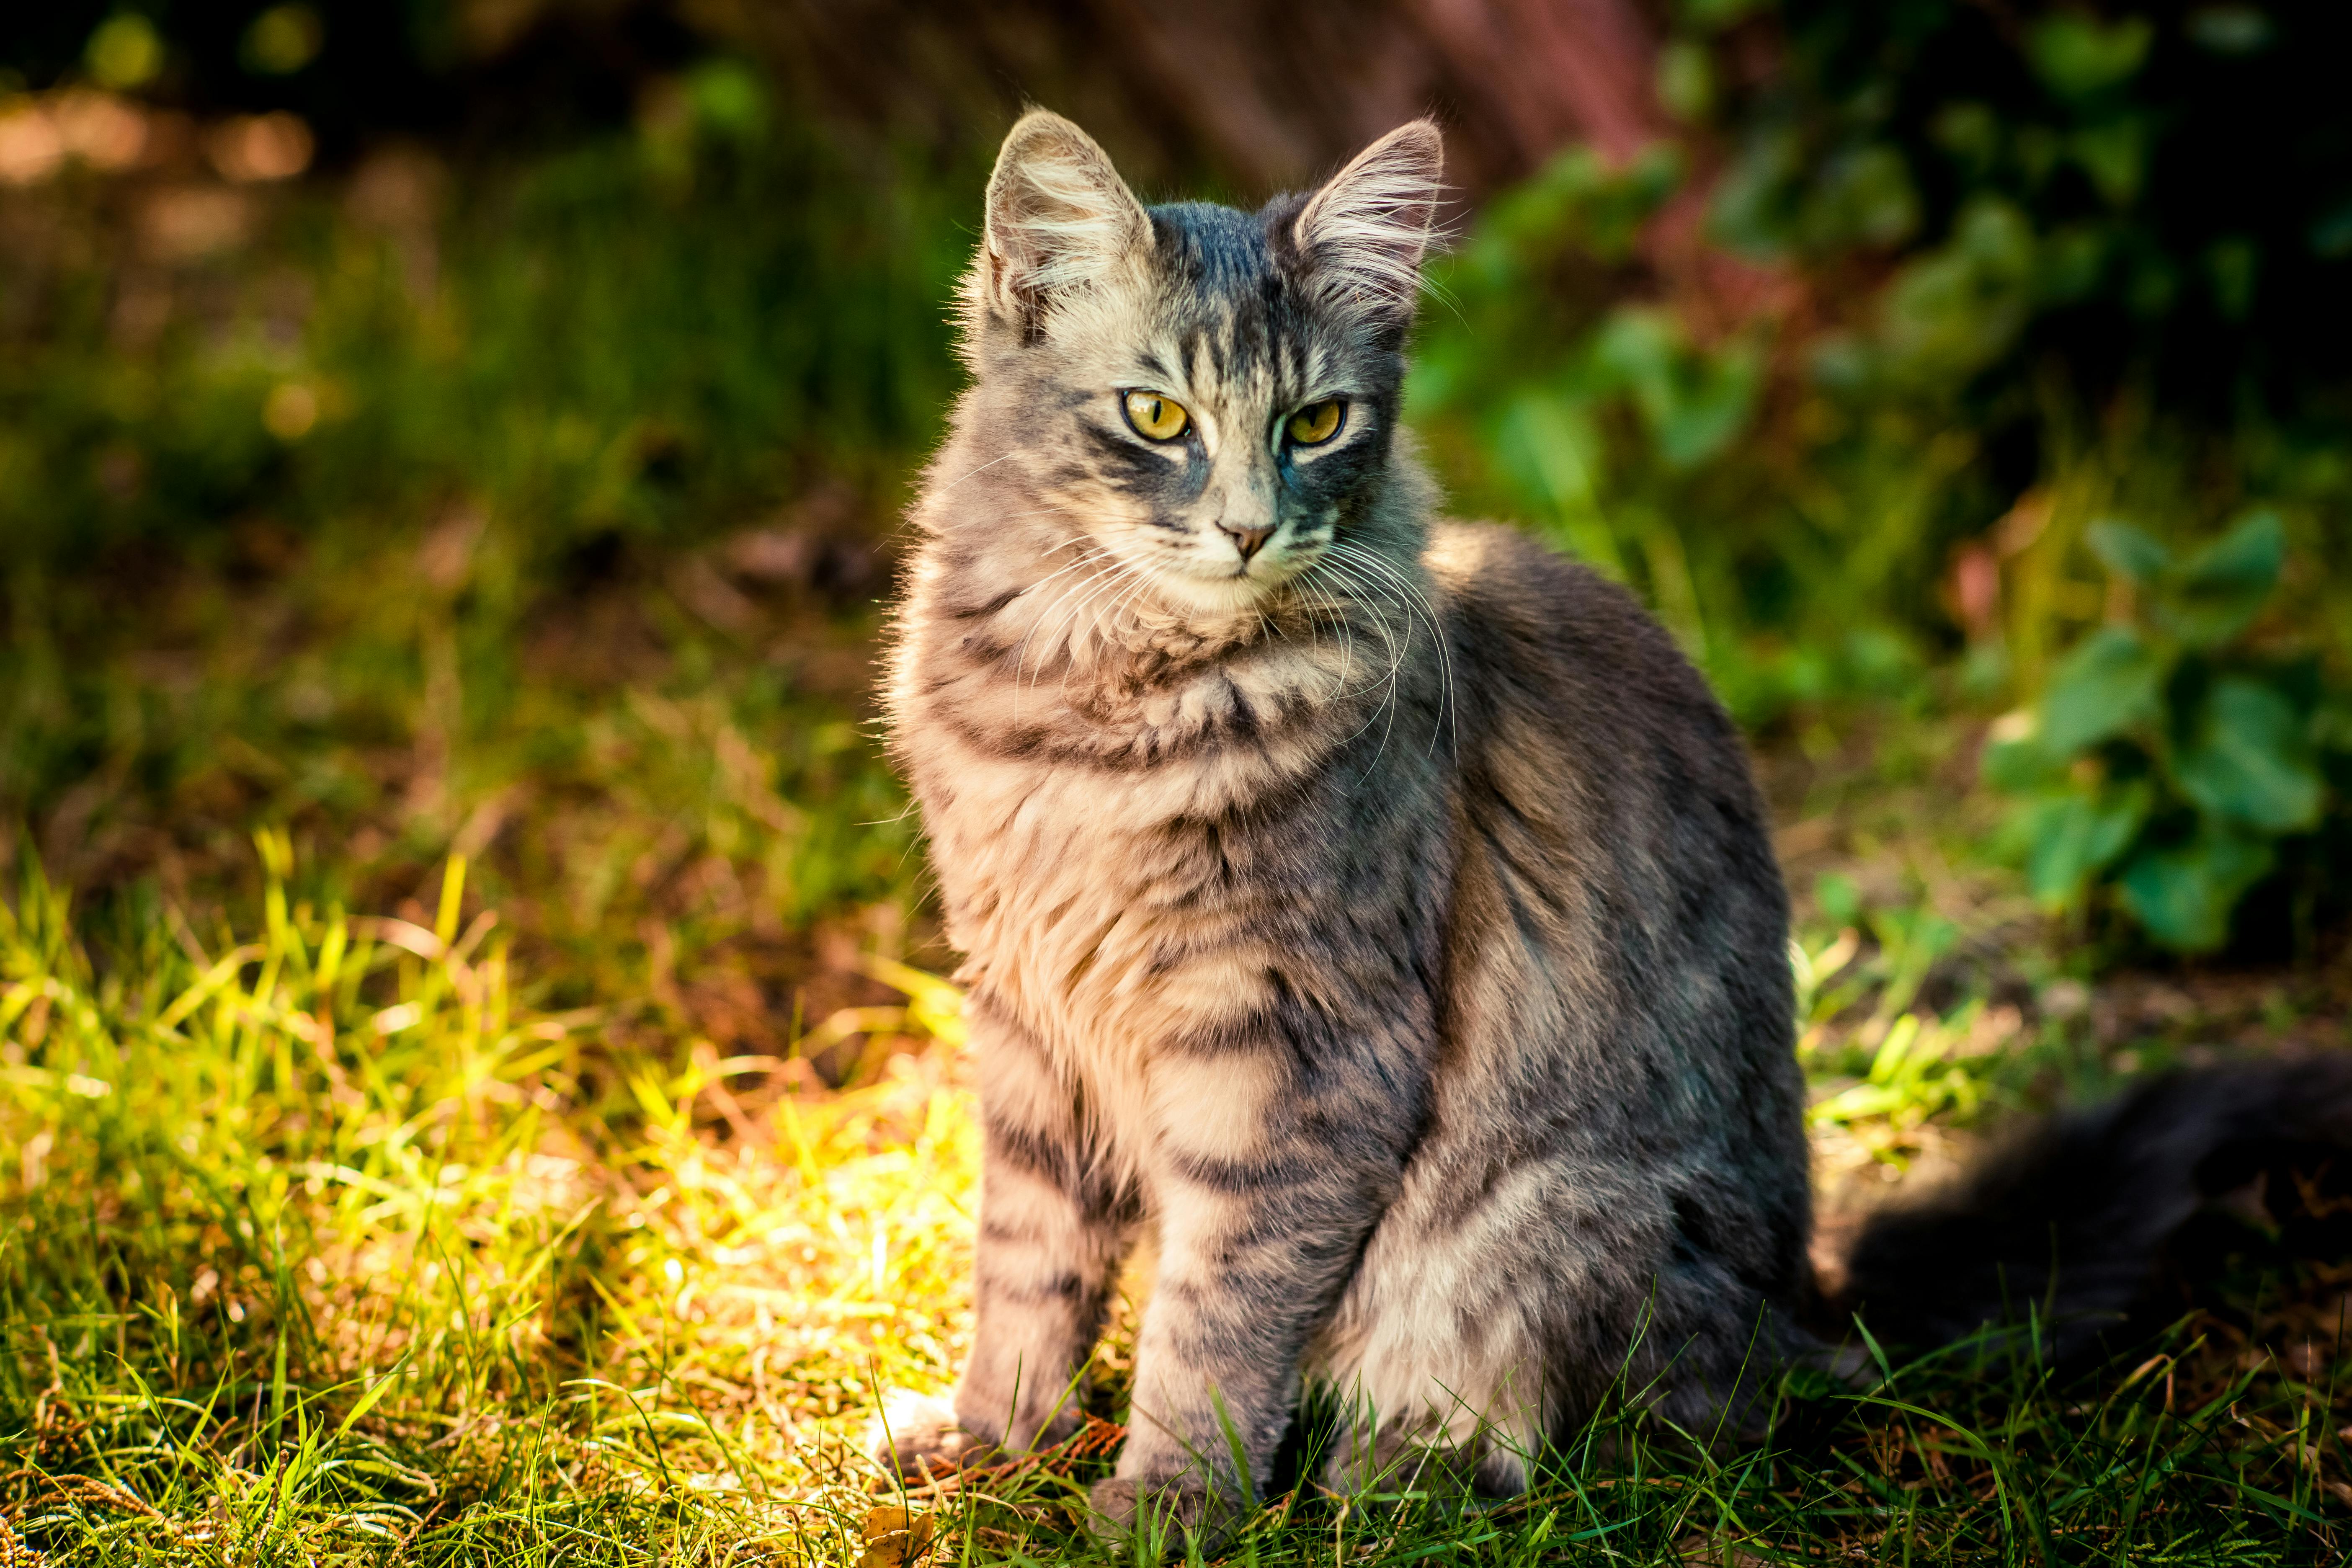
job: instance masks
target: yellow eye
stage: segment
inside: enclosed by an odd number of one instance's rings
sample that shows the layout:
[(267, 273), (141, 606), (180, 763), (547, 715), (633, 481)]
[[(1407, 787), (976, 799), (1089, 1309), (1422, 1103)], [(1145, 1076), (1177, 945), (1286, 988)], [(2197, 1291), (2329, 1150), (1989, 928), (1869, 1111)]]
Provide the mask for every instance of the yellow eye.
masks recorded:
[(1122, 404), (1127, 420), (1138, 434), (1155, 441), (1172, 441), (1182, 436), (1190, 426), (1190, 415), (1180, 404), (1160, 394), (1139, 390), (1127, 393)]
[(1330, 399), (1307, 406), (1294, 414), (1287, 423), (1287, 432), (1292, 442), (1300, 446), (1313, 446), (1328, 442), (1338, 433), (1343, 423), (1346, 408), (1344, 399)]

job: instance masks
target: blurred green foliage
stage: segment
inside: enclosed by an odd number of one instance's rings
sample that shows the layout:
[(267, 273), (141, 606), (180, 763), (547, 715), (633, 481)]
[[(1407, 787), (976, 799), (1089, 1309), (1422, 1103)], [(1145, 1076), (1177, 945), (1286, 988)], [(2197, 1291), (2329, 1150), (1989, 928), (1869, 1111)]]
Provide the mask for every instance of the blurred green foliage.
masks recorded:
[[(1979, 425), (2035, 421), (2032, 384), (2051, 375), (2095, 405), (2137, 383), (2162, 406), (2223, 426), (2251, 413), (2292, 423), (2341, 416), (2352, 384), (2352, 327), (2333, 306), (2352, 276), (2352, 142), (2332, 64), (2352, 47), (2352, 14), (2316, 0), (2223, 5), (2172, 0), (2094, 7), (2041, 0), (1997, 8), (1959, 0), (1782, 0), (1768, 24), (1780, 57), (1769, 73), (1748, 69), (1712, 106), (1707, 132), (1727, 154), (1712, 216), (1716, 234), (1744, 251), (1856, 279), (1855, 258), (1874, 253), (1897, 262), (1875, 301), (1885, 311), (1882, 374), (1934, 378), (1966, 396)], [(1727, 67), (1754, 53), (1761, 17), (1727, 18), (1718, 5), (1685, 6), (1685, 29)]]
[[(601, 532), (688, 541), (801, 493), (820, 477), (887, 504), (898, 474), (923, 448), (950, 383), (942, 300), (963, 258), (961, 182), (842, 146), (769, 108), (760, 78), (723, 58), (681, 75), (639, 128), (512, 168), (469, 171), (446, 215), (434, 209), (447, 182), (434, 164), (384, 168), (381, 198), (353, 213), (300, 197), (270, 214), (268, 230), (163, 284), (104, 249), (0, 268), (9, 330), (0, 364), (0, 559), (76, 571), (101, 566), (109, 548), (163, 542), (186, 551), (256, 515), (271, 514), (306, 531), (414, 521), (461, 490), (487, 506), (509, 547), (543, 562)], [(51, 192), (58, 223), (104, 235), (106, 190), (88, 181)], [(148, 332), (125, 329), (124, 296), (140, 284), (173, 289), (165, 319)], [(267, 417), (272, 391), (291, 385), (315, 400), (315, 423)]]
[[(1433, 275), (1408, 409), (1463, 510), (1518, 518), (1643, 594), (1751, 728), (1806, 730), (1858, 703), (2000, 711), (2132, 636), (2100, 574), (2099, 520), (2121, 515), (2177, 550), (2254, 508), (2274, 516), (2287, 564), (2245, 645), (2298, 675), (2302, 715), (2327, 712), (2352, 660), (2352, 340), (2336, 301), (2352, 274), (2352, 138), (2322, 63), (2352, 25), (2321, 5), (2076, 7), (1693, 0), (1662, 50), (1658, 91), (1686, 133), (1618, 167), (1576, 148), (1490, 202)], [(0, 685), (0, 807), (44, 821), (88, 781), (177, 804), (236, 739), (282, 767), (219, 819), (352, 811), (375, 784), (314, 760), (450, 733), (481, 791), (530, 771), (478, 752), (555, 685), (516, 650), (599, 593), (667, 576), (744, 531), (883, 532), (956, 382), (944, 303), (970, 246), (986, 144), (956, 162), (815, 123), (735, 58), (707, 55), (646, 73), (604, 128), (457, 158), (379, 148), (344, 181), (226, 194), (242, 216), (210, 250), (153, 256), (153, 213), (85, 169), (11, 198), (29, 213), (0, 256), (0, 555), (16, 677)], [(695, 668), (728, 668), (729, 709), (815, 730), (843, 718), (744, 649), (741, 614), (656, 591), (664, 668), (561, 681), (559, 731), (591, 711), (594, 680), (678, 697)], [(303, 47), (349, 51), (352, 30), (284, 5), (214, 27), (195, 53), (166, 16), (167, 61), (221, 56), (268, 90)], [(2036, 874), (2053, 908), (2083, 910), (2103, 877), (2186, 832), (2158, 797), (2098, 868)], [(199, 698), (133, 668), (132, 648), (162, 630), (208, 662)], [(129, 82), (136, 26), (94, 22), (82, 68)], [(463, 694), (454, 728), (426, 715), (439, 647)], [(465, 820), (454, 805), (403, 819), (415, 856)], [(2260, 829), (2296, 875), (2326, 835)], [(2205, 947), (2213, 931), (2173, 901), (2162, 941)], [(243, 625), (263, 584), (291, 624)]]
[[(871, 542), (925, 449), (953, 381), (942, 302), (965, 256), (959, 223), (979, 172), (906, 167), (887, 147), (838, 142), (777, 110), (755, 71), (719, 58), (664, 81), (635, 125), (565, 149), (466, 168), (397, 144), (341, 180), (299, 188), (194, 186), (226, 220), (203, 254), (157, 253), (152, 233), (189, 185), (131, 184), (80, 168), (7, 199), (0, 299), (0, 818), (26, 824), (52, 870), (101, 899), (152, 877), (195, 907), (255, 891), (244, 846), (255, 826), (288, 826), (301, 847), (305, 898), (393, 908), (457, 844), (531, 957), (539, 1003), (614, 1005), (614, 1018), (767, 1046), (783, 1038), (815, 962), (808, 931), (905, 908), (919, 868), (899, 795), (858, 721), (878, 573)], [(734, 576), (722, 545), (747, 535), (782, 563)], [(854, 939), (895, 944), (896, 914)]]
[(1931, 429), (1909, 426), (1883, 443), (1906, 456), (1854, 475), (1790, 474), (1817, 454), (1790, 449), (1762, 433), (1775, 333), (1763, 322), (1704, 341), (1667, 301), (1644, 300), (1639, 244), (1647, 226), (1686, 184), (1686, 160), (1663, 146), (1619, 170), (1576, 148), (1483, 212), (1456, 254), (1437, 261), (1408, 414), (1425, 432), (1463, 509), (1518, 518), (1646, 596), (1748, 720), (1766, 721), (1793, 702), (1844, 691), (1897, 692), (1916, 684), (1923, 668), (1907, 556), (1923, 528), (1917, 516), (1966, 451)]
[[(2097, 898), (2168, 948), (2219, 947), (2249, 889), (2294, 881), (2305, 924), (2340, 859), (2311, 791), (2255, 804), (2222, 787), (2213, 757), (2304, 758), (2352, 689), (2352, 460), (2340, 416), (2352, 403), (2352, 353), (2338, 300), (2352, 279), (2352, 129), (2324, 77), (2352, 20), (2322, 5), (1986, 8), (1952, 0), (1788, 0), (1780, 5), (1689, 5), (1661, 60), (1659, 93), (1688, 134), (1618, 169), (1578, 148), (1484, 210), (1440, 273), (1411, 409), (1467, 507), (1522, 517), (1646, 595), (1751, 726), (1852, 698), (1972, 705), (2035, 699), (2063, 712), (2131, 647), (2133, 679), (2167, 693), (2163, 724), (2127, 743), (2124, 711), (2095, 736), (2059, 739), (2034, 783), (2033, 886), (2048, 908), (2078, 913)], [(2258, 510), (2273, 567), (2229, 638), (2136, 627), (2099, 575), (2115, 565), (2116, 514), (2137, 519), (2147, 552), (2180, 549)], [(2209, 554), (2138, 586), (2151, 615), (2219, 568)], [(1693, 262), (1675, 237), (1696, 226), (1749, 267)], [(2064, 770), (2094, 743), (2119, 751), (2095, 789)]]
[(1638, 248), (1646, 225), (1687, 191), (1686, 161), (1664, 148), (1618, 170), (1580, 148), (1483, 212), (1456, 254), (1439, 262), (1410, 406), (1465, 508), (1523, 519), (1606, 573), (1641, 589), (1747, 722), (1769, 725), (1795, 707), (1857, 698), (1916, 700), (1932, 695), (1927, 670), (1957, 640), (1937, 594), (1950, 545), (2000, 516), (2008, 500), (1981, 471), (1982, 437), (1944, 404), (1891, 396), (1877, 378), (1799, 359), (1787, 331), (1768, 316), (1707, 335), (1670, 299), (1652, 299)]
[(2185, 560), (2140, 531), (2112, 520), (2094, 526), (2090, 541), (2137, 613), (2117, 617), (2075, 647), (2059, 664), (2033, 708), (2009, 724), (1985, 755), (1988, 778), (2025, 798), (2012, 825), (2036, 897), (2052, 911), (2082, 914), (2098, 899), (2112, 899), (2158, 943), (2186, 952), (2211, 951), (2229, 940), (2232, 912), (2246, 893), (2285, 865), (2293, 913), (2307, 948), (2313, 917), (2351, 848), (2352, 695), (2326, 682), (2315, 657), (2278, 658), (2246, 637), (2278, 583), (2285, 548), (2276, 514), (2259, 510)]
[[(1914, 535), (1931, 560), (1976, 530), (2008, 563), (2005, 615), (1971, 631), (1978, 667), (2036, 702), (2034, 737), (1995, 748), (1987, 771), (2033, 800), (2019, 821), (2035, 896), (2055, 911), (2113, 910), (2165, 948), (2201, 952), (2250, 934), (2240, 905), (2259, 886), (2269, 946), (2287, 930), (2305, 950), (2326, 889), (2350, 867), (2326, 771), (2352, 689), (2352, 483), (2342, 416), (2352, 405), (2352, 337), (2338, 302), (2352, 281), (2352, 132), (2327, 64), (2352, 44), (2352, 14), (2321, 4), (1985, 6), (1936, 0), (1885, 5), (1785, 0), (1774, 20), (1782, 65), (1708, 106), (1727, 162), (1710, 206), (1713, 232), (1738, 250), (1799, 269), (1816, 288), (1859, 285), (1811, 346), (1814, 380), (1884, 404), (1948, 411), (1987, 473), (1948, 492), (1965, 513)], [(1721, 61), (1738, 52), (1738, 25), (1695, 6), (1687, 26)], [(2105, 591), (2082, 592), (2093, 557), (2110, 577)], [(2191, 550), (2231, 516), (2244, 519), (2219, 542)]]

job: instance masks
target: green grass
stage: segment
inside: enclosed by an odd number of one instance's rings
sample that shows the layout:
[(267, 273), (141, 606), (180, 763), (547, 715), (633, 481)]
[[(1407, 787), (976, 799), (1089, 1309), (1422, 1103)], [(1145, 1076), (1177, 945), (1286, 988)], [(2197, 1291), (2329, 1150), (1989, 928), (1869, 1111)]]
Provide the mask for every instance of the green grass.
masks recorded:
[[(949, 992), (906, 971), (875, 965), (915, 993), (903, 1013), (839, 1020), (872, 1030), (858, 1065), (831, 1089), (781, 1057), (646, 1052), (604, 1031), (594, 1009), (553, 1014), (520, 1003), (511, 946), (467, 900), (464, 863), (450, 861), (425, 924), (289, 904), (286, 837), (265, 833), (258, 924), (207, 936), (163, 902), (90, 926), (32, 868), (0, 920), (0, 1140), (16, 1156), (0, 1191), (2, 1516), (17, 1544), (52, 1563), (852, 1562), (907, 1507), (943, 1561), (1062, 1561), (1087, 1554), (1073, 1507), (1112, 1445), (1131, 1309), (1104, 1352), (1095, 1420), (1064, 1452), (906, 1498), (855, 1451), (877, 1385), (944, 1384), (971, 1327), (965, 1288), (977, 1147)], [(2168, 1341), (2079, 1385), (2054, 1384), (2016, 1342), (1987, 1341), (1836, 1388), (1819, 1378), (1790, 1384), (1768, 1440), (1710, 1446), (1664, 1429), (1629, 1398), (1546, 1465), (1525, 1498), (1468, 1513), (1439, 1495), (1336, 1500), (1292, 1485), (1251, 1518), (1232, 1561), (1575, 1561), (2281, 1562), (2326, 1560), (2341, 1543), (2351, 1402), (2315, 1276), (2287, 1295), (2242, 1268), (2212, 1284)], [(1911, 960), (1876, 943), (1849, 1005), (1815, 987), (1810, 1004), (1832, 1026), (1901, 1005)], [(1975, 1002), (1915, 1026), (1916, 1051), (1966, 1036)], [(1898, 1093), (1921, 1079), (1867, 1072), (1862, 1082)], [(1853, 1105), (1822, 1120), (1848, 1129), (1868, 1117)]]
[[(952, 375), (939, 307), (965, 243), (941, 205), (971, 172), (905, 169), (887, 150), (841, 146), (773, 114), (740, 67), (689, 72), (668, 120), (454, 174), (427, 153), (394, 150), (336, 185), (230, 187), (194, 167), (110, 178), (83, 168), (12, 193), (0, 212), (0, 875), (16, 867), (22, 823), (51, 874), (103, 910), (147, 899), (257, 910), (251, 832), (283, 827), (296, 848), (291, 899), (424, 921), (442, 858), (459, 851), (512, 939), (534, 1006), (606, 1008), (604, 1027), (772, 1053), (802, 1016), (887, 998), (841, 956), (920, 942), (922, 930), (891, 930), (920, 870), (899, 795), (864, 731), (882, 518), (929, 438)], [(231, 216), (211, 252), (157, 255), (153, 226), (189, 191)], [(728, 550), (764, 545), (771, 569), (737, 572)]]
[(261, 885), (249, 836), (259, 826), (284, 831), (296, 850), (289, 897), (316, 908), (376, 909), (429, 925), (439, 860), (454, 849), (474, 861), (475, 913), (488, 902), (526, 963), (520, 991), (535, 1006), (604, 1008), (603, 1029), (707, 1037), (727, 1050), (776, 1050), (793, 1016), (883, 998), (838, 955), (919, 938), (900, 929), (920, 867), (899, 791), (880, 767), (848, 684), (865, 680), (865, 626), (778, 611), (740, 637), (713, 631), (662, 585), (588, 591), (505, 639), (428, 582), (413, 549), (393, 547), (244, 589), (197, 574), (150, 605), (134, 635), (63, 653), (18, 627), (21, 659), (0, 692), (0, 744), (13, 748), (18, 787), (0, 796), (38, 838), (0, 843), (0, 868), (29, 847), (101, 910), (136, 922), (150, 903), (257, 910)]

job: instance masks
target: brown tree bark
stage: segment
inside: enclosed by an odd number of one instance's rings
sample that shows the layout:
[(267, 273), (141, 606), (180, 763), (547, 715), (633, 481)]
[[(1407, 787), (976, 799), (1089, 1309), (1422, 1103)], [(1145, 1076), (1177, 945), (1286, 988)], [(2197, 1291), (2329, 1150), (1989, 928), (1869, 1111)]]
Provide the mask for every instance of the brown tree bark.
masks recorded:
[[(1464, 208), (1530, 173), (1568, 145), (1583, 143), (1620, 163), (1676, 132), (1655, 98), (1657, 33), (1640, 0), (1356, 0), (1339, 5), (1226, 0), (635, 0), (761, 58), (802, 111), (850, 132), (927, 144), (958, 161), (983, 153), (1028, 103), (1067, 113), (1095, 133), (1145, 196), (1208, 194), (1247, 204), (1313, 182), (1378, 135), (1419, 114), (1434, 113), (1445, 128), (1449, 182)], [(1708, 242), (1706, 179), (1699, 178), (1658, 216), (1641, 247), (1652, 292), (1671, 301), (1703, 337), (1733, 330), (1756, 317), (1802, 314), (1794, 277), (1738, 260)], [(611, 14), (632, 0), (473, 0), (500, 12)]]
[(1259, 0), (1000, 0), (977, 5), (936, 0), (682, 0), (690, 21), (753, 47), (829, 112), (944, 139), (987, 135), (1033, 100), (1078, 118), (1148, 184), (1222, 174), (1244, 198), (1314, 179), (1373, 136), (1414, 115), (1434, 111), (1446, 126), (1454, 179), (1472, 197), (1525, 174), (1570, 142), (1582, 141), (1620, 161), (1670, 130), (1654, 100), (1655, 33), (1632, 0), (1362, 0), (1341, 7), (1265, 4)]

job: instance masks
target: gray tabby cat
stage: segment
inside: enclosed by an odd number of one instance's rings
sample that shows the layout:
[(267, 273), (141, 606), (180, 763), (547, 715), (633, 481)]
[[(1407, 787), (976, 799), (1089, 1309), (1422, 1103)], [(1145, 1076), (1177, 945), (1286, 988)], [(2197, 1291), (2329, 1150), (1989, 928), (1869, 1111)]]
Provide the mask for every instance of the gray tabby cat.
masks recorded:
[(1806, 1281), (1809, 1195), (1782, 887), (1738, 737), (1698, 676), (1627, 594), (1506, 529), (1445, 523), (1398, 420), (1403, 351), (1441, 182), (1440, 134), (1425, 121), (1387, 135), (1311, 195), (1280, 197), (1254, 215), (1203, 204), (1143, 207), (1077, 126), (1033, 111), (1012, 130), (988, 188), (985, 238), (962, 295), (963, 350), (973, 374), (914, 517), (925, 537), (908, 577), (887, 696), (896, 750), (919, 802), (968, 994), (986, 1129), (975, 1347), (950, 1409), (898, 1406), (887, 1456), (908, 1469), (1060, 1436), (1122, 1258), (1148, 1232), (1158, 1253), (1123, 1455), (1092, 1501), (1114, 1527), (1150, 1503), (1210, 1531), (1242, 1489), (1234, 1448), (1261, 1489), (1304, 1380), (1327, 1381), (1366, 1416), (1339, 1481), (1433, 1457), (1491, 1490), (1518, 1487), (1527, 1456), (1627, 1374), (1683, 1422), (1703, 1421), (1797, 1342), (1789, 1314)]
[(1157, 1246), (1124, 1453), (1092, 1503), (1113, 1530), (1151, 1507), (1216, 1540), (1267, 1472), (1307, 1379), (1331, 1384), (1360, 1417), (1328, 1480), (1357, 1485), (1404, 1465), (1508, 1491), (1543, 1442), (1623, 1384), (1685, 1429), (1749, 1414), (1748, 1395), (1790, 1357), (1820, 1354), (1799, 1310), (1864, 1306), (1899, 1338), (1932, 1343), (2036, 1301), (2036, 1346), (2086, 1352), (2137, 1299), (2168, 1236), (2201, 1204), (2286, 1147), (2352, 1147), (2352, 1076), (2342, 1055), (2158, 1080), (2104, 1109), (2063, 1119), (1928, 1203), (1871, 1217), (1835, 1260), (1836, 1300), (1816, 1301), (1783, 889), (1738, 738), (1696, 674), (1626, 594), (1507, 530), (1433, 522), (1434, 493), (1396, 424), (1403, 356), (1440, 179), (1439, 133), (1424, 121), (1386, 136), (1318, 191), (1246, 213), (1202, 205), (1142, 207), (1077, 127), (1039, 111), (1013, 129), (988, 189), (985, 236), (961, 304), (972, 377), (921, 501), (887, 696), (897, 752), (919, 800), (968, 994), (985, 1128), (975, 1346), (951, 1405), (899, 1404), (881, 1456), (911, 1473), (1063, 1436), (1118, 1267), (1147, 1234)]

